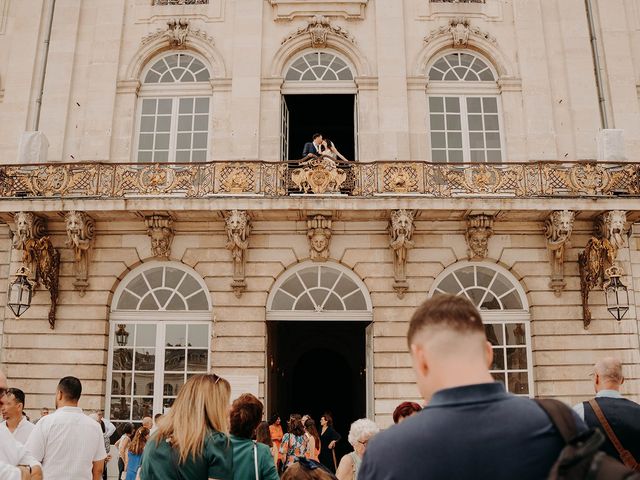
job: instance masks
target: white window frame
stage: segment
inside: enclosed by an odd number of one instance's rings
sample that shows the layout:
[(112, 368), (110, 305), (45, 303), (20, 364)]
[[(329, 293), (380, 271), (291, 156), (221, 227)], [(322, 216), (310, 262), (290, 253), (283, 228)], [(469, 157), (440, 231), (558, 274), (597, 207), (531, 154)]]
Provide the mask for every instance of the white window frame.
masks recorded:
[[(503, 267), (497, 264), (486, 262), (459, 261), (451, 265), (442, 271), (435, 279), (429, 292), (429, 298), (433, 297), (442, 281), (455, 271), (459, 270), (466, 267), (474, 266), (486, 268), (501, 274), (510, 281), (518, 294), (524, 308), (516, 310), (479, 310), (483, 323), (488, 324), (506, 324), (521, 323), (525, 325), (525, 333), (528, 381), (529, 392), (528, 396), (533, 398), (535, 394), (534, 390), (535, 386), (533, 375), (532, 339), (531, 334), (531, 317), (529, 309), (529, 304), (524, 289), (521, 284), (513, 274)], [(504, 371), (508, 371), (506, 363), (506, 354)], [(514, 372), (525, 371), (524, 369), (513, 370)], [(497, 348), (506, 348), (509, 346), (503, 345)], [(463, 290), (471, 286), (463, 286)]]
[(140, 87), (137, 96), (135, 119), (133, 130), (134, 141), (131, 156), (131, 162), (138, 163), (138, 153), (143, 99), (172, 99), (172, 109), (168, 163), (175, 163), (176, 151), (177, 127), (179, 98), (192, 98), (205, 97), (209, 98), (207, 144), (206, 159), (210, 158), (212, 135), (212, 115), (213, 101), (212, 97), (213, 91), (211, 82), (184, 82), (162, 83), (143, 83), (148, 71), (163, 57), (179, 53), (191, 55), (203, 63), (211, 73), (211, 66), (199, 55), (191, 51), (170, 51), (156, 57), (147, 64), (140, 76)]
[[(178, 262), (167, 262), (151, 261), (138, 266), (129, 272), (118, 285), (112, 300), (110, 317), (108, 361), (105, 411), (108, 416), (111, 409), (114, 349), (118, 348), (115, 344), (115, 332), (118, 324), (152, 324), (156, 325), (155, 366), (153, 371), (154, 377), (153, 414), (163, 413), (162, 409), (164, 393), (164, 365), (166, 346), (166, 326), (171, 325), (208, 325), (207, 356), (207, 373), (211, 368), (211, 340), (213, 335), (212, 324), (212, 304), (209, 290), (201, 276), (192, 268)], [(158, 267), (170, 267), (187, 273), (199, 283), (207, 295), (207, 310), (193, 311), (165, 311), (155, 310), (151, 311), (115, 310), (123, 291), (130, 281), (136, 278), (139, 273)]]
[(286, 76), (293, 63), (294, 63), (300, 58), (310, 53), (318, 53), (318, 49), (305, 49), (289, 60), (285, 65), (282, 71), (283, 84), (281, 88), (282, 95), (297, 94), (357, 94), (357, 87), (355, 80), (357, 71), (352, 63), (338, 52), (331, 50), (322, 51), (328, 53), (337, 57), (345, 63), (351, 72), (353, 79), (349, 80), (286, 80)]
[[(502, 100), (500, 90), (496, 81), (437, 81), (429, 80), (426, 91), (427, 111), (426, 120), (428, 152), (432, 156), (431, 131), (431, 124), (429, 98), (434, 97), (460, 97), (460, 110), (462, 129), (463, 163), (472, 163), (470, 157), (468, 116), (466, 98), (471, 97), (493, 97), (497, 98), (497, 104), (501, 157), (501, 163), (505, 163), (507, 159), (507, 153), (505, 141), (503, 113)], [(479, 58), (489, 66), (495, 79), (499, 77), (491, 62), (477, 53), (463, 52)], [(447, 51), (434, 58), (426, 68), (427, 75), (433, 65), (441, 58), (451, 53), (460, 53), (452, 51)], [(496, 162), (482, 162), (486, 163), (498, 163)]]

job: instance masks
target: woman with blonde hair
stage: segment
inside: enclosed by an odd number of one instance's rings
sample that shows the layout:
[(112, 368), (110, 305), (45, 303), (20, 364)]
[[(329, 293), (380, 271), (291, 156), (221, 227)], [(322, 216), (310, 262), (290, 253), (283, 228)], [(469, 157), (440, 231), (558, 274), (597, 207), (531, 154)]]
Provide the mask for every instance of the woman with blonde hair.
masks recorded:
[(229, 428), (228, 412), (230, 395), (230, 386), (227, 380), (214, 374), (199, 374), (191, 377), (180, 389), (178, 395), (169, 412), (163, 419), (152, 439), (147, 445), (142, 463), (141, 478), (145, 480), (233, 480), (233, 458), (232, 447), (228, 436)]
[(352, 423), (348, 436), (348, 440), (355, 450), (348, 454), (343, 456), (340, 462), (335, 476), (340, 480), (357, 480), (360, 467), (368, 442), (373, 436), (379, 432), (379, 428), (371, 419), (363, 418)]

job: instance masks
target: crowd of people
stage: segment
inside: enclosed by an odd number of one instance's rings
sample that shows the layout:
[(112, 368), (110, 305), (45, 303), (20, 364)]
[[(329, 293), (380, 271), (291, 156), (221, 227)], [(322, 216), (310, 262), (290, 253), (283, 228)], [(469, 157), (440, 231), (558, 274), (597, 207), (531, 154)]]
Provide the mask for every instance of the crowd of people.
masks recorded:
[[(426, 301), (412, 316), (407, 337), (418, 388), (427, 406), (403, 401), (392, 414), (395, 425), (382, 432), (372, 420), (364, 418), (352, 422), (347, 439), (353, 450), (338, 460), (335, 447), (341, 439), (328, 412), (319, 419), (320, 431), (310, 415), (290, 414), (285, 430), (277, 413), (265, 422), (263, 403), (252, 394), (243, 394), (230, 404), (231, 387), (227, 380), (215, 374), (194, 375), (183, 385), (167, 415), (145, 418), (139, 427), (126, 423), (116, 444), (119, 480), (359, 480), (468, 479), (529, 480), (548, 479), (640, 479), (640, 405), (622, 397), (620, 390), (624, 380), (621, 361), (610, 356), (599, 361), (593, 371), (595, 398), (575, 405), (573, 409), (556, 400), (533, 400), (508, 394), (502, 384), (494, 381), (489, 372), (493, 352), (477, 309), (465, 298), (441, 295)], [(34, 425), (24, 416), (25, 395), (22, 390), (7, 387), (7, 379), (0, 370), (0, 399), (4, 421), (0, 426), (0, 480), (98, 480), (105, 477), (114, 426), (99, 412), (87, 416), (78, 406), (82, 391), (81, 381), (74, 377), (63, 377), (56, 388), (55, 413), (44, 412)]]

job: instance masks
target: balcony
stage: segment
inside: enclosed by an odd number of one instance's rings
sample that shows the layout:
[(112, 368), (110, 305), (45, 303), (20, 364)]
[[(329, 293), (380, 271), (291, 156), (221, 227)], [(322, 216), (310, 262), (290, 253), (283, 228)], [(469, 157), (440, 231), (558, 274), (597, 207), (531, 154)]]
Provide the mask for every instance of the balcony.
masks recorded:
[(23, 165), (0, 165), (0, 200), (59, 198), (64, 199), (110, 199), (167, 197), (190, 199), (235, 196), (258, 197), (350, 197), (403, 196), (430, 198), (571, 198), (586, 197), (591, 198), (640, 197), (640, 163), (546, 162), (491, 164), (442, 164), (426, 162), (407, 161), (337, 164), (329, 160), (318, 159), (310, 162), (229, 161), (192, 164), (83, 163)]

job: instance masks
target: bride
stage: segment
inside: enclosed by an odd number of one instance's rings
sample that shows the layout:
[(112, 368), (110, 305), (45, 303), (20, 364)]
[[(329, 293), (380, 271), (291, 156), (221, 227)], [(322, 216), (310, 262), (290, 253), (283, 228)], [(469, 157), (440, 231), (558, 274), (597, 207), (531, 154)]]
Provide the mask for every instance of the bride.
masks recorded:
[(339, 159), (345, 162), (349, 162), (349, 160), (344, 157), (337, 149), (333, 143), (330, 139), (325, 138), (321, 144), (322, 148), (322, 156), (327, 156), (334, 160)]

